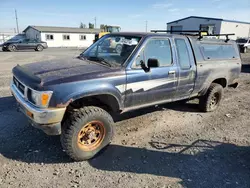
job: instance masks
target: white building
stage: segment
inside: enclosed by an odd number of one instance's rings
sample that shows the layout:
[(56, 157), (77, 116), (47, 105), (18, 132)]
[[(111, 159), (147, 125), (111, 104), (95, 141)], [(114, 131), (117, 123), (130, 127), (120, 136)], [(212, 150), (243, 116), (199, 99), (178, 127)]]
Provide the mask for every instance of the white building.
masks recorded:
[(236, 35), (234, 36), (230, 36), (231, 39), (235, 39), (243, 37), (246, 38), (246, 37), (250, 37), (250, 22), (244, 22), (232, 20), (228, 20), (215, 18), (203, 17), (192, 16), (174, 21), (167, 23), (167, 30), (175, 31), (194, 30), (198, 30), (207, 31), (211, 34), (224, 34), (233, 33)]
[(60, 27), (40, 26), (28, 26), (23, 32), (25, 33), (27, 38), (32, 39), (39, 39), (39, 40), (47, 42), (48, 47), (86, 47), (90, 46), (95, 38), (95, 34), (99, 33), (102, 30), (98, 29), (88, 29), (82, 28), (64, 27)]

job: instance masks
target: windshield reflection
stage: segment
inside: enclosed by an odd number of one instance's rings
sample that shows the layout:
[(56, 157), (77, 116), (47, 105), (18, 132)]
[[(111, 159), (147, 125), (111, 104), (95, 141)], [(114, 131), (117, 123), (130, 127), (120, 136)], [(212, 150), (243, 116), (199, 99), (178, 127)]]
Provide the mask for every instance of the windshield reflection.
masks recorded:
[(106, 62), (106, 64), (117, 65), (122, 65), (127, 59), (133, 51), (137, 46), (141, 39), (141, 37), (134, 36), (120, 35), (108, 35), (103, 37), (91, 46), (85, 51), (84, 51), (80, 56), (92, 61), (99, 61)]

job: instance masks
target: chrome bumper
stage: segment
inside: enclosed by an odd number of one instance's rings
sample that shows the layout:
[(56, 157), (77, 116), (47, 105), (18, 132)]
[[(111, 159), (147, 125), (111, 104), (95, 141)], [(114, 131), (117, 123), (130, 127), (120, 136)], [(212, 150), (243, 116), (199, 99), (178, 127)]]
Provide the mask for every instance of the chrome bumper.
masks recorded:
[[(53, 129), (54, 126), (58, 127), (56, 128), (58, 129), (64, 116), (64, 114), (66, 110), (66, 108), (39, 108), (30, 103), (31, 102), (26, 101), (17, 88), (14, 84), (11, 84), (11, 91), (13, 95), (16, 99), (18, 103), (20, 111), (22, 111), (31, 121), (32, 125), (43, 130), (44, 130), (45, 133), (50, 134), (54, 134), (56, 133), (50, 133), (45, 130)], [(56, 134), (58, 134), (62, 130), (58, 130)]]

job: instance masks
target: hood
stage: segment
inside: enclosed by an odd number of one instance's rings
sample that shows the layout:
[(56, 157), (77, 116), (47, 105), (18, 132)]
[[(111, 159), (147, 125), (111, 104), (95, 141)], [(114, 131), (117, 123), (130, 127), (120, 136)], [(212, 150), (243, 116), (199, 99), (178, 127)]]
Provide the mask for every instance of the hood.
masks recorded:
[(98, 73), (107, 72), (111, 71), (112, 70), (108, 67), (107, 67), (90, 62), (75, 58), (70, 58), (66, 59), (60, 59), (47, 61), (28, 64), (21, 66), (31, 73), (36, 76), (40, 78), (43, 84), (44, 85), (53, 84), (51, 83), (55, 84), (67, 81), (75, 81), (85, 79), (89, 79), (94, 78), (96, 77)]
[(12, 43), (16, 43), (18, 42), (10, 41), (6, 41), (8, 42), (4, 42), (3, 45), (14, 44)]

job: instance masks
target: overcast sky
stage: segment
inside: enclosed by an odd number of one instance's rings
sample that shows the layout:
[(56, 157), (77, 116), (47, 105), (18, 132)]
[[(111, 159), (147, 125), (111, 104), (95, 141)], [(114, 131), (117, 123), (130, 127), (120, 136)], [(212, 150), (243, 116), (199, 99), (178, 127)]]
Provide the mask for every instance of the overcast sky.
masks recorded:
[(145, 31), (146, 19), (148, 22), (148, 30), (153, 29), (166, 29), (166, 23), (178, 19), (189, 16), (200, 16), (220, 18), (250, 22), (250, 0), (168, 0), (122, 0), (124, 1), (116, 0), (45, 0), (0, 0), (0, 31), (10, 32), (14, 30), (13, 28), (16, 27), (14, 10), (17, 9), (20, 30), (24, 29), (29, 25), (56, 26), (79, 27), (80, 22), (87, 24), (90, 22), (94, 23), (94, 17), (97, 17), (97, 27), (101, 24), (120, 25), (123, 31)]

